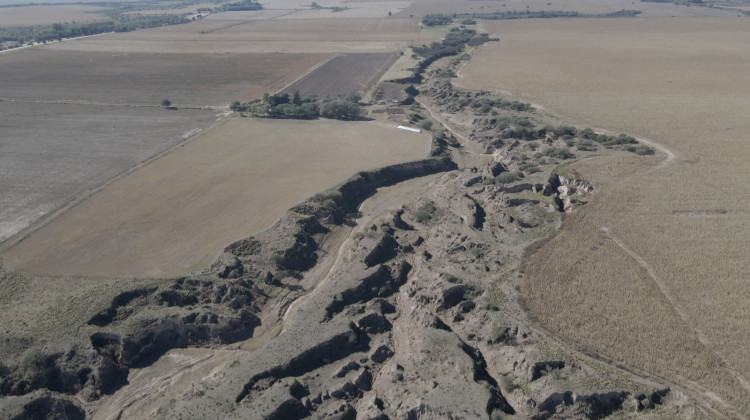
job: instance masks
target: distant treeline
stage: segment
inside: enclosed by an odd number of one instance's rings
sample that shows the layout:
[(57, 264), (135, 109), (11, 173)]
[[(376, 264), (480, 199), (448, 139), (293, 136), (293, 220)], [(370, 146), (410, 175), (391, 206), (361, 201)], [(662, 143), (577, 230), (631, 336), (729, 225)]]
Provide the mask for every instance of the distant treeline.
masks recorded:
[(335, 119), (358, 119), (361, 107), (357, 103), (362, 97), (356, 92), (349, 93), (345, 98), (328, 98), (320, 99), (313, 97), (301, 97), (297, 91), (292, 97), (288, 93), (280, 94), (266, 94), (260, 99), (244, 103), (238, 101), (230, 104), (230, 110), (237, 112), (247, 112), (256, 117), (304, 119), (314, 119), (320, 117)]
[(494, 20), (529, 19), (548, 18), (607, 18), (634, 17), (642, 12), (638, 10), (626, 10), (624, 9), (619, 11), (599, 14), (585, 14), (575, 11), (532, 11), (528, 10), (520, 11), (511, 11), (487, 13), (478, 13), (470, 15), (463, 15), (481, 19)]
[(81, 23), (74, 22), (70, 23), (56, 23), (51, 25), (43, 26), (0, 28), (0, 43), (15, 42), (19, 46), (30, 43), (38, 42), (42, 43), (55, 40), (112, 32), (126, 32), (140, 29), (185, 23), (191, 20), (177, 15), (123, 15), (114, 20), (96, 21)]
[[(13, 48), (37, 42), (42, 43), (69, 38), (112, 32), (128, 32), (133, 30), (186, 23), (195, 20), (186, 14), (167, 13), (163, 14), (140, 14), (136, 12), (148, 10), (159, 10), (163, 7), (179, 8), (205, 2), (220, 3), (222, 0), (185, 0), (180, 2), (170, 4), (166, 6), (147, 1), (141, 2), (107, 3), (88, 3), (93, 6), (100, 6), (109, 8), (99, 13), (107, 15), (110, 19), (85, 22), (55, 23), (51, 25), (0, 28), (0, 44), (10, 44), (6, 48)], [(212, 9), (199, 9), (199, 13), (246, 10), (259, 10), (263, 8), (261, 4), (252, 0), (242, 0), (242, 1), (224, 4)], [(39, 4), (31, 4), (13, 6), (19, 7)]]
[(230, 11), (247, 11), (260, 10), (264, 7), (259, 3), (252, 0), (241, 0), (243, 1), (225, 4), (213, 9), (213, 12)]
[(439, 13), (437, 14), (427, 14), (421, 19), (421, 23), (426, 26), (434, 26), (447, 25), (453, 22), (451, 16)]

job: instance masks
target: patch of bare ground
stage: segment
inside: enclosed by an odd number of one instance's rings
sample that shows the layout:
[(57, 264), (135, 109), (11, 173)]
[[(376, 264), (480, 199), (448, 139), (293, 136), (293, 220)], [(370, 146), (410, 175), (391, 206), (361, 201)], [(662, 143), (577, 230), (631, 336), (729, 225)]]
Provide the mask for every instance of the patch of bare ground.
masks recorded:
[(340, 182), (359, 170), (416, 159), (426, 155), (429, 147), (428, 136), (396, 130), (393, 126), (377, 122), (289, 121), (247, 119), (236, 117), (199, 136), (178, 148), (113, 182), (34, 232), (3, 254), (6, 267), (35, 274), (129, 277), (177, 275), (204, 267), (230, 242), (266, 228), (286, 209), (314, 193)]
[[(530, 310), (549, 329), (584, 348), (629, 367), (663, 378), (728, 417), (739, 417), (750, 410), (750, 394), (745, 373), (750, 369), (750, 356), (741, 349), (750, 338), (750, 330), (741, 320), (747, 317), (748, 286), (744, 274), (750, 269), (750, 260), (744, 251), (750, 229), (747, 216), (749, 190), (743, 176), (748, 160), (743, 133), (749, 130), (744, 116), (750, 109), (750, 80), (744, 70), (750, 61), (746, 47), (750, 34), (743, 19), (638, 19), (614, 21), (589, 20), (483, 23), (503, 41), (482, 49), (460, 73), (459, 85), (491, 87), (531, 101), (568, 120), (651, 139), (674, 151), (677, 157), (652, 160), (656, 168), (629, 160), (610, 158), (584, 161), (574, 168), (603, 192), (566, 222), (561, 234), (532, 257), (522, 288)], [(615, 240), (607, 238), (600, 229), (605, 228)]]

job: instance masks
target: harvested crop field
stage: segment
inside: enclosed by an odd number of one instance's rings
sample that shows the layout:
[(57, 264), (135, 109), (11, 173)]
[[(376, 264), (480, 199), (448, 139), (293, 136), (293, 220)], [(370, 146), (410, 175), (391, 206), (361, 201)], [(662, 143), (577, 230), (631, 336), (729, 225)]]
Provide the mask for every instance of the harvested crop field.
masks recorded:
[(364, 93), (377, 82), (382, 75), (395, 61), (398, 55), (386, 53), (375, 53), (371, 54), (343, 54), (335, 57), (283, 90), (287, 93), (299, 92), (303, 96), (324, 96), (329, 95), (333, 97), (345, 95), (350, 92)]
[(445, 0), (437, 0), (435, 1), (420, 1), (414, 2), (407, 8), (395, 15), (399, 17), (407, 17), (411, 15), (419, 17), (431, 13), (439, 13), (450, 14), (454, 13), (475, 14), (535, 11), (554, 11), (577, 12), (583, 14), (597, 14), (610, 13), (625, 10), (636, 10), (640, 11), (639, 17), (685, 17), (708, 16), (735, 16), (735, 13), (717, 8), (677, 6), (669, 2), (634, 2), (630, 0), (612, 0), (608, 1), (590, 0), (560, 0), (556, 1), (540, 0), (489, 1), (477, 0), (461, 0), (457, 1)]
[[(209, 105), (226, 105), (235, 100), (249, 100), (287, 85), (316, 64), (328, 58), (327, 54), (169, 54), (60, 51), (43, 47), (14, 52), (3, 56), (0, 69), (3, 75), (3, 83), (0, 87), (0, 100), (142, 105), (158, 106), (165, 97), (177, 107), (201, 107)], [(92, 43), (99, 38), (91, 38)]]
[(0, 101), (0, 198), (0, 242), (5, 240), (75, 197), (98, 187), (123, 171), (183, 141), (190, 133), (206, 128), (216, 121), (218, 110), (187, 110), (171, 111), (155, 108), (115, 107), (99, 107), (65, 104), (19, 103)]
[(272, 53), (391, 53), (400, 51), (412, 44), (430, 43), (441, 38), (442, 34), (431, 31), (420, 31), (418, 19), (332, 19), (254, 19), (238, 20), (206, 19), (187, 24), (114, 34), (108, 34), (72, 42), (56, 43), (45, 47), (58, 50), (97, 51), (113, 53)]
[(648, 158), (586, 160), (573, 167), (578, 176), (594, 183), (599, 191), (593, 200), (568, 218), (560, 235), (539, 250), (529, 262), (521, 289), (530, 312), (552, 331), (579, 346), (632, 369), (660, 377), (720, 413), (736, 419), (750, 411), (750, 353), (745, 350), (750, 339), (749, 316), (750, 234), (747, 135), (750, 123), (746, 117), (750, 111), (750, 32), (745, 19), (718, 19), (565, 20), (484, 22), (503, 41), (480, 49), (480, 53), (461, 71), (457, 84), (468, 87), (491, 87), (544, 106), (547, 110), (571, 122), (644, 137), (665, 145), (674, 153)]
[(173, 276), (204, 267), (229, 243), (266, 228), (286, 209), (317, 192), (343, 181), (356, 172), (425, 157), (430, 146), (429, 135), (401, 131), (383, 122), (358, 122), (243, 119), (238, 117), (231, 119), (112, 183), (34, 232), (2, 255), (5, 265), (9, 268), (36, 274), (72, 275), (119, 277)]
[(69, 22), (73, 21), (82, 22), (97, 20), (110, 20), (108, 16), (97, 12), (106, 9), (103, 7), (93, 5), (75, 4), (67, 4), (65, 5), (47, 5), (15, 7), (2, 7), (0, 15), (0, 27), (13, 27), (39, 25), (50, 25), (57, 22)]

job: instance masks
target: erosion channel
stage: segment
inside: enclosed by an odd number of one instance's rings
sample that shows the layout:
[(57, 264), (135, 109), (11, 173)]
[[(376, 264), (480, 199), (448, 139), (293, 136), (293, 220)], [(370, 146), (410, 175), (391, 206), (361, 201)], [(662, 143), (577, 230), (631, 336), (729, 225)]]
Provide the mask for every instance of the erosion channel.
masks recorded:
[[(557, 231), (565, 214), (595, 198), (596, 186), (576, 177), (575, 160), (606, 155), (634, 156), (649, 164), (660, 161), (654, 150), (627, 135), (614, 136), (566, 125), (528, 106), (493, 93), (455, 89), (447, 78), (431, 77), (418, 86), (417, 102), (402, 107), (411, 122), (429, 121), (435, 144), (432, 158), (357, 174), (349, 180), (290, 209), (270, 229), (230, 245), (209, 269), (184, 277), (155, 281), (119, 294), (91, 317), (81, 331), (91, 331), (87, 341), (24, 356), (15, 366), (2, 367), (2, 414), (21, 418), (39, 412), (75, 418), (249, 418), (290, 419), (307, 417), (348, 419), (483, 418), (500, 419), (514, 414), (541, 419), (556, 417), (599, 418), (640, 413), (676, 417), (699, 410), (680, 393), (587, 356), (546, 334), (525, 314), (518, 300), (517, 282), (525, 255)], [(457, 65), (439, 61), (432, 66)]]

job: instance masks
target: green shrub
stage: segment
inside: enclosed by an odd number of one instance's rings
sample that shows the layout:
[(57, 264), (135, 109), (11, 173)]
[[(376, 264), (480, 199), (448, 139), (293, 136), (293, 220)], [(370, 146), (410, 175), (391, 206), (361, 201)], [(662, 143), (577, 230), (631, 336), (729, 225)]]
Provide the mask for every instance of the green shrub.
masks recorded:
[(478, 247), (471, 247), (468, 251), (473, 257), (478, 259), (479, 258), (483, 257), (485, 253), (483, 249)]
[(575, 155), (567, 148), (555, 147), (551, 147), (540, 153), (544, 156), (546, 156), (561, 159), (568, 159), (575, 158)]
[(436, 208), (432, 202), (428, 202), (419, 207), (414, 213), (415, 220), (420, 223), (425, 223), (429, 222), (432, 218), (436, 210)]
[(647, 145), (641, 144), (637, 146), (630, 146), (626, 147), (626, 150), (639, 155), (653, 155), (655, 152), (655, 150)]
[(524, 163), (520, 165), (519, 165), (518, 169), (529, 174), (538, 173), (536, 172), (541, 172), (541, 169), (536, 164), (529, 162), (528, 163)]
[(497, 342), (503, 340), (507, 335), (510, 330), (507, 326), (505, 326), (495, 323), (492, 328), (491, 332), (491, 336), (490, 338), (493, 342)]
[(450, 283), (459, 283), (462, 281), (457, 277), (449, 273), (443, 273), (443, 278)]
[(502, 184), (516, 182), (524, 177), (523, 173), (518, 171), (513, 172), (504, 172), (495, 177), (495, 181)]
[(509, 375), (502, 375), (500, 379), (500, 385), (503, 390), (507, 392), (510, 392), (519, 387), (515, 384), (515, 382), (513, 376)]

